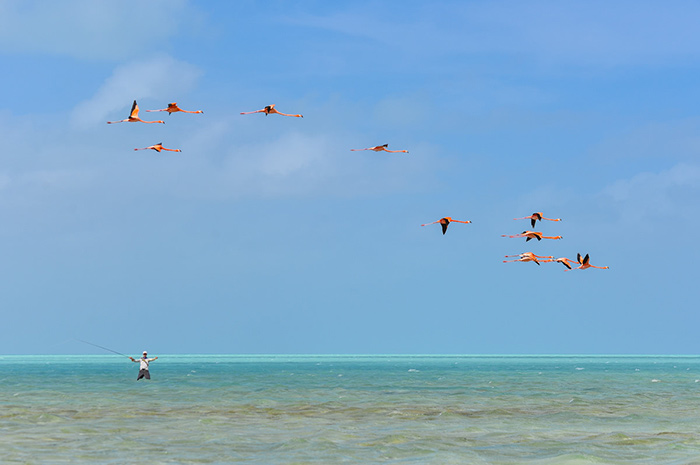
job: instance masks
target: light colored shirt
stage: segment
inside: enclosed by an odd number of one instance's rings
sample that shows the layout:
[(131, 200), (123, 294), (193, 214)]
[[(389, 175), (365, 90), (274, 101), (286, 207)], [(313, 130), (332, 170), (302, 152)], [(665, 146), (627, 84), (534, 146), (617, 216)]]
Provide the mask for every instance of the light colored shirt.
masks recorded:
[(156, 359), (154, 358), (143, 358), (143, 357), (139, 359), (140, 365), (140, 369), (143, 370), (148, 370), (149, 368), (149, 363), (154, 360)]

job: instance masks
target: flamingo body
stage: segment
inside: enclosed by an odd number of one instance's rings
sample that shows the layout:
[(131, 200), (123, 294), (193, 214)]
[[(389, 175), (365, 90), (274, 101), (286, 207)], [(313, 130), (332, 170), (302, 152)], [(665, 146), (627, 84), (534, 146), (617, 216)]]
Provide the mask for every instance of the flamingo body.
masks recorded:
[(172, 149), (166, 148), (162, 146), (162, 142), (154, 145), (143, 148), (135, 148), (134, 151), (151, 149), (156, 151), (160, 153), (162, 150), (176, 152), (180, 152), (183, 150), (177, 149)]
[(552, 256), (538, 256), (531, 252), (527, 252), (516, 255), (508, 255), (504, 257), (508, 258), (517, 257), (522, 258), (526, 257), (533, 258), (542, 259), (540, 258), (551, 259), (555, 258)]
[(572, 266), (571, 265), (576, 263), (575, 261), (564, 257), (554, 259), (546, 260), (542, 261), (545, 262), (555, 262), (563, 264), (567, 269), (571, 270)]
[(241, 112), (240, 115), (259, 113), (264, 113), (266, 116), (270, 114), (277, 114), (285, 116), (296, 117), (304, 118), (302, 114), (288, 114), (280, 112), (274, 108), (276, 104), (272, 104), (264, 107), (263, 109), (250, 112)]
[(503, 263), (514, 262), (531, 262), (529, 261), (535, 262), (539, 267), (540, 263), (537, 258), (528, 256), (527, 256), (512, 260), (504, 260)]
[(165, 122), (161, 120), (155, 121), (145, 121), (139, 118), (138, 113), (139, 115), (139, 108), (137, 104), (136, 100), (134, 100), (130, 114), (128, 118), (123, 120), (115, 121), (108, 121), (107, 124), (114, 124), (124, 122), (131, 122), (154, 123), (161, 123), (165, 124)]
[(204, 112), (200, 110), (194, 111), (181, 110), (183, 109), (179, 108), (176, 102), (171, 102), (173, 103), (169, 103), (167, 108), (163, 109), (153, 110), (145, 110), (148, 112), (154, 112), (167, 111), (169, 115), (175, 112), (194, 113), (202, 113)]
[(609, 266), (603, 266), (603, 267), (592, 265), (589, 262), (589, 254), (586, 254), (586, 256), (582, 258), (579, 252), (577, 255), (577, 259), (580, 266), (575, 269), (581, 269), (581, 270), (589, 268), (608, 269), (609, 269)]
[(450, 217), (445, 217), (438, 220), (437, 221), (430, 223), (420, 225), (422, 226), (426, 226), (431, 224), (435, 224), (439, 223), (442, 228), (442, 232), (443, 236), (446, 233), (448, 226), (451, 222), (457, 222), (467, 224), (471, 223), (471, 221), (467, 221), (455, 220)]
[(351, 149), (351, 151), (374, 151), (376, 152), (383, 151), (391, 153), (408, 153), (408, 151), (406, 150), (388, 150), (388, 144), (383, 144), (385, 145), (381, 145), (373, 147), (361, 149)]
[(556, 240), (564, 238), (562, 236), (543, 236), (543, 232), (529, 231), (522, 231), (524, 232), (519, 234), (513, 235), (502, 235), (502, 237), (516, 238), (520, 238), (525, 237), (527, 242), (532, 239), (537, 239), (539, 242), (543, 239), (552, 239)]
[(559, 218), (555, 219), (545, 218), (542, 213), (543, 212), (534, 212), (532, 215), (520, 218), (515, 218), (515, 220), (524, 219), (530, 219), (531, 221), (531, 226), (534, 228), (536, 224), (536, 221), (546, 220), (551, 221), (563, 221)]

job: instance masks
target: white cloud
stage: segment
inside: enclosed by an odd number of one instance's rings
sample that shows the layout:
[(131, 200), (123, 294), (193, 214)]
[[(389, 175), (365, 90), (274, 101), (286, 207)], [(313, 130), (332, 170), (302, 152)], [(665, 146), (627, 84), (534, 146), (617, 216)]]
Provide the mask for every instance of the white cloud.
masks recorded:
[(625, 226), (626, 231), (633, 229), (637, 231), (654, 229), (655, 224), (663, 225), (662, 228), (674, 230), (683, 229), (676, 227), (668, 227), (672, 224), (679, 224), (689, 221), (697, 221), (698, 209), (697, 199), (700, 192), (700, 165), (687, 163), (680, 163), (667, 170), (656, 173), (650, 172), (640, 173), (631, 178), (616, 181), (604, 189), (600, 196), (601, 203), (615, 212), (619, 223)]
[(121, 0), (116, 2), (109, 0), (0, 0), (0, 52), (30, 52), (66, 55), (78, 58), (103, 59), (123, 59), (140, 52), (154, 50), (162, 46), (164, 38), (181, 32), (178, 27), (183, 21), (197, 15), (188, 5), (188, 0)]
[(700, 153), (700, 137), (697, 132), (700, 125), (700, 118), (695, 117), (686, 119), (645, 123), (626, 132), (615, 132), (613, 136), (593, 148), (592, 153), (607, 160), (614, 159), (633, 159), (638, 161), (642, 159), (677, 160), (694, 160)]
[[(117, 68), (90, 100), (80, 103), (73, 112), (71, 120), (76, 127), (83, 128), (105, 123), (108, 116), (114, 120), (127, 118), (133, 100), (149, 98), (162, 100), (162, 108), (172, 101), (174, 96), (184, 93), (194, 87), (202, 72), (196, 67), (184, 62), (178, 61), (168, 56), (159, 56), (149, 60), (130, 63)], [(140, 106), (142, 112), (147, 109)], [(139, 115), (143, 118), (147, 113)]]

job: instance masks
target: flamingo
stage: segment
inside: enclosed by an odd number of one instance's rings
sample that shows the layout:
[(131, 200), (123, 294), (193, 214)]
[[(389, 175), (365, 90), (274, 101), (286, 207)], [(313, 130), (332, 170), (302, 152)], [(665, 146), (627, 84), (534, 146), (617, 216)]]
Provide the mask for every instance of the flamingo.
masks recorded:
[(539, 241), (542, 239), (562, 239), (564, 236), (542, 236), (542, 232), (528, 231), (522, 231), (524, 232), (516, 235), (502, 235), (501, 237), (517, 238), (526, 237), (526, 242), (532, 239), (536, 239)]
[(579, 252), (577, 255), (577, 259), (580, 266), (575, 269), (585, 269), (593, 267), (591, 268), (605, 269), (609, 269), (609, 266), (603, 266), (603, 267), (591, 265), (589, 262), (589, 256), (587, 253), (583, 260)]
[(504, 260), (503, 263), (514, 262), (529, 262), (531, 261), (535, 262), (539, 267), (540, 263), (537, 258), (528, 256), (526, 256), (518, 259), (510, 260)]
[(563, 220), (559, 218), (557, 219), (544, 218), (542, 212), (536, 212), (532, 214), (532, 215), (521, 218), (515, 218), (514, 220), (526, 219), (530, 219), (531, 220), (531, 224), (534, 229), (536, 222), (536, 221), (540, 220), (558, 221), (562, 221)]
[(272, 105), (265, 106), (263, 109), (250, 112), (242, 112), (240, 113), (241, 115), (258, 113), (265, 113), (266, 117), (269, 114), (274, 114), (272, 113), (279, 114), (285, 116), (295, 117), (299, 117), (303, 118), (303, 115), (299, 114), (288, 114), (282, 113), (275, 109), (275, 104), (270, 104)]
[(470, 221), (466, 221), (454, 220), (450, 217), (444, 217), (437, 221), (431, 223), (423, 224), (420, 226), (425, 226), (438, 223), (441, 225), (443, 235), (446, 233), (449, 223), (453, 222), (457, 222), (467, 224), (472, 222)]
[(551, 256), (538, 256), (531, 252), (527, 252), (516, 255), (508, 255), (504, 257), (509, 258), (517, 257), (524, 258), (526, 257), (540, 259), (543, 258), (548, 259), (552, 259), (555, 257)]
[(151, 110), (145, 110), (148, 112), (156, 112), (167, 111), (169, 115), (175, 112), (196, 113), (204, 113), (201, 110), (193, 111), (182, 110), (182, 109), (178, 107), (176, 102), (172, 102), (174, 103), (169, 103), (167, 108), (165, 109)]
[(563, 257), (562, 257), (554, 259), (544, 260), (542, 261), (545, 262), (557, 262), (563, 264), (564, 266), (570, 270), (572, 269), (571, 264), (575, 264), (576, 262), (577, 261), (573, 260)]
[(161, 152), (162, 150), (176, 152), (180, 152), (183, 150), (177, 149), (169, 149), (162, 146), (162, 142), (154, 145), (143, 148), (135, 148), (134, 151), (152, 149), (158, 152)]
[(118, 121), (108, 121), (107, 124), (112, 124), (124, 122), (132, 122), (153, 123), (161, 123), (165, 124), (165, 122), (161, 120), (157, 121), (144, 121), (138, 117), (139, 109), (136, 100), (134, 100), (131, 111), (130, 116), (126, 119)]
[(387, 150), (388, 144), (384, 144), (384, 145), (361, 149), (351, 149), (351, 151), (362, 151), (369, 150), (377, 152), (382, 151), (388, 152), (391, 153), (408, 153), (408, 151), (406, 150)]

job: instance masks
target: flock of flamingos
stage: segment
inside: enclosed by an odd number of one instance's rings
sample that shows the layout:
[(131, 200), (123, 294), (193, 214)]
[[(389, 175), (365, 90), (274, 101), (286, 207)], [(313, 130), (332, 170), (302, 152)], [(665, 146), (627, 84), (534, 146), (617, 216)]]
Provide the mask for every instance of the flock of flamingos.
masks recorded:
[[(589, 264), (589, 254), (583, 257), (578, 252), (576, 261), (565, 257), (555, 258), (551, 256), (538, 256), (531, 252), (526, 252), (516, 255), (507, 255), (506, 258), (519, 257), (512, 260), (506, 260), (502, 262), (534, 262), (538, 265), (549, 262), (557, 262), (563, 264), (568, 270), (593, 268), (608, 269), (608, 265), (602, 267)], [(107, 124), (112, 124), (124, 122), (159, 123), (165, 124), (163, 120), (145, 121), (139, 117), (139, 107), (134, 99), (129, 117), (125, 119), (116, 121), (108, 121)], [(517, 238), (525, 238), (526, 242), (535, 239), (539, 241), (543, 239), (562, 239), (562, 236), (544, 236), (542, 232), (527, 231), (514, 235), (502, 235), (502, 237)], [(271, 104), (259, 110), (248, 112), (240, 112), (241, 115), (260, 113), (268, 114), (277, 114), (285, 116), (303, 118), (302, 114), (286, 114), (275, 109), (275, 105)], [(441, 224), (443, 236), (447, 231), (449, 224), (453, 222), (468, 224), (472, 221), (455, 220), (450, 217), (445, 217), (433, 222), (420, 225), (425, 226), (436, 224)], [(200, 110), (194, 111), (183, 110), (174, 102), (168, 104), (167, 108), (155, 110), (145, 110), (149, 112), (157, 112), (166, 111), (169, 115), (176, 112), (193, 113), (204, 113)], [(536, 212), (531, 215), (514, 220), (530, 219), (532, 228), (536, 227), (536, 222), (541, 220), (556, 221), (561, 221), (561, 219), (545, 218), (541, 212)], [(377, 152), (382, 151), (393, 153), (408, 153), (408, 150), (388, 150), (388, 144), (361, 149), (351, 149), (351, 151), (358, 151), (369, 150)], [(172, 149), (163, 147), (162, 142), (154, 145), (133, 150), (147, 150), (181, 152), (181, 149)], [(574, 269), (572, 265), (578, 265)]]

